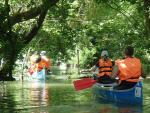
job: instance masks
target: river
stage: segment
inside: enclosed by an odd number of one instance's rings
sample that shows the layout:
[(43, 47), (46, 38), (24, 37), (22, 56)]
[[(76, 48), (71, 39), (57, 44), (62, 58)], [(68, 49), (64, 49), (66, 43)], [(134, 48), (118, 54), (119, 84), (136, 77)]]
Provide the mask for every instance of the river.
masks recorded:
[(143, 106), (139, 107), (135, 106), (119, 106), (112, 103), (105, 103), (100, 100), (97, 100), (93, 94), (91, 88), (86, 90), (78, 91), (78, 92), (74, 90), (72, 82), (74, 80), (49, 80), (45, 82), (28, 82), (24, 81), (24, 82), (19, 81), (3, 82), (0, 83), (0, 113), (150, 113), (150, 86), (149, 88), (150, 83), (148, 79), (143, 81), (144, 102)]

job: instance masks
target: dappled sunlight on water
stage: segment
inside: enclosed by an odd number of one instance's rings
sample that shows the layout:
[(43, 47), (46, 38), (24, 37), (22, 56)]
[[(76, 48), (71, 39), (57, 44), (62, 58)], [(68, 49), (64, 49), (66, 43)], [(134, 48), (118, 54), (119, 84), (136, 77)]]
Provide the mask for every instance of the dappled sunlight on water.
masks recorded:
[(53, 81), (39, 82), (21, 82), (19, 81), (0, 83), (0, 113), (9, 113), (13, 111), (13, 112), (18, 113), (149, 113), (150, 111), (150, 98), (149, 91), (150, 93), (149, 84), (150, 84), (148, 81), (144, 81), (144, 104), (142, 107), (122, 105), (117, 105), (113, 103), (103, 102), (102, 100), (98, 100), (93, 94), (91, 89), (81, 90), (83, 91), (78, 91), (78, 92), (73, 88), (72, 81), (66, 81), (51, 80)]
[(150, 79), (146, 79), (148, 80), (144, 80), (144, 86), (143, 84), (144, 88), (144, 92), (143, 90), (144, 96), (144, 101), (143, 110), (144, 112), (142, 113), (150, 113), (150, 86), (149, 88), (150, 84)]

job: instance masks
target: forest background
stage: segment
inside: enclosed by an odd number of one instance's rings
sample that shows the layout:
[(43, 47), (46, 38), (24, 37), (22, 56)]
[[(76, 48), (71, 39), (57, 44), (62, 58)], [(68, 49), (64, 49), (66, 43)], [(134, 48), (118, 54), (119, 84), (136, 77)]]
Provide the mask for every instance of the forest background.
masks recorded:
[(18, 64), (16, 61), (20, 61), (22, 64), (28, 58), (30, 51), (40, 51), (44, 50), (47, 51), (47, 55), (52, 59), (54, 65), (61, 61), (67, 63), (73, 64), (77, 64), (81, 68), (85, 68), (89, 67), (93, 65), (93, 61), (97, 52), (104, 48), (108, 49), (111, 58), (115, 60), (123, 57), (123, 49), (128, 45), (134, 46), (135, 50), (135, 56), (140, 58), (145, 67), (145, 71), (148, 75), (150, 68), (150, 4), (150, 0), (1, 0), (0, 3), (0, 57), (1, 61), (0, 72), (0, 79), (13, 80), (14, 70)]

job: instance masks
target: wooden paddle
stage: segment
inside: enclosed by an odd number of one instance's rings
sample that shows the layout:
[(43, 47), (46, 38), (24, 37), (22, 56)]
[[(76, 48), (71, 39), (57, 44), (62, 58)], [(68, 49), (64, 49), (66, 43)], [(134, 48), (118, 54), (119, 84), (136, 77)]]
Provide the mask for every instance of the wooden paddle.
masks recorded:
[(77, 91), (80, 90), (81, 90), (92, 87), (96, 82), (97, 81), (91, 78), (85, 78), (83, 79), (77, 80), (73, 82), (74, 86)]

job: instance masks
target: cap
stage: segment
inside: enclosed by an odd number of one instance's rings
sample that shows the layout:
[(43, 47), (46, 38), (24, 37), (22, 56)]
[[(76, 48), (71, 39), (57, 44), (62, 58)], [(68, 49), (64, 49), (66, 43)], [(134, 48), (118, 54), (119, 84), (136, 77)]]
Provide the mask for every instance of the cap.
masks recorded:
[(41, 56), (46, 55), (46, 51), (41, 51), (40, 54)]

